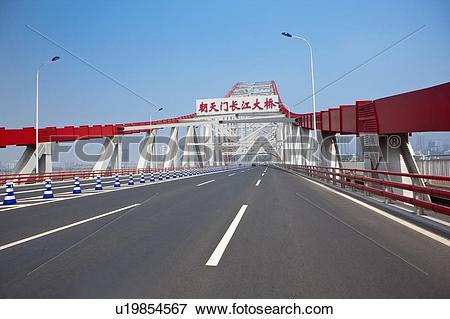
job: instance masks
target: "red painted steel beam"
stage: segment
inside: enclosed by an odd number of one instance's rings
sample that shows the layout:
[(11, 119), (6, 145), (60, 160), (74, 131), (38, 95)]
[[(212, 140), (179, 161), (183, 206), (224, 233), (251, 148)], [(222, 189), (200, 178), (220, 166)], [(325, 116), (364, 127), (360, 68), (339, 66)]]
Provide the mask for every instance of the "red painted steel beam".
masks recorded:
[[(358, 101), (353, 105), (342, 105), (338, 108), (331, 108), (316, 113), (316, 125), (318, 129), (328, 132), (344, 134), (374, 133), (383, 134), (392, 134), (434, 131), (450, 131), (450, 82), (441, 85), (369, 101)], [(140, 129), (123, 131), (125, 127), (175, 123), (183, 119), (190, 119), (196, 117), (195, 113), (174, 118), (155, 121), (109, 125), (79, 126), (80, 127), (67, 126), (62, 128), (50, 127), (39, 129), (39, 142), (52, 142), (72, 141), (80, 139), (88, 139), (146, 132), (148, 129)], [(12, 145), (22, 146), (35, 144), (35, 128), (9, 129), (0, 127), (0, 149)], [(279, 108), (282, 113), (293, 118), (298, 118), (296, 125), (312, 130), (314, 126), (312, 113), (302, 114), (289, 111), (282, 101), (275, 82), (271, 81), (275, 95), (279, 95)], [(230, 96), (240, 83), (236, 83), (225, 97)]]
[[(450, 82), (431, 87), (396, 95), (382, 98), (371, 101), (356, 101), (355, 105), (341, 105), (338, 112), (336, 108), (331, 108), (321, 112), (330, 112), (329, 118), (330, 124), (325, 124), (324, 131), (330, 131), (335, 133), (346, 134), (372, 133), (383, 134), (394, 134), (418, 132), (445, 131), (450, 131)], [(313, 127), (312, 119), (310, 114), (298, 114), (291, 112), (290, 114), (298, 117), (298, 125), (311, 130)], [(321, 130), (321, 123), (324, 113), (316, 117), (316, 127)], [(280, 102), (280, 109), (285, 115), (289, 112), (284, 105)]]
[(415, 132), (442, 131), (450, 131), (450, 82), (443, 84), (415, 91), (378, 99), (374, 101), (379, 123), (379, 133), (384, 134), (406, 133)]

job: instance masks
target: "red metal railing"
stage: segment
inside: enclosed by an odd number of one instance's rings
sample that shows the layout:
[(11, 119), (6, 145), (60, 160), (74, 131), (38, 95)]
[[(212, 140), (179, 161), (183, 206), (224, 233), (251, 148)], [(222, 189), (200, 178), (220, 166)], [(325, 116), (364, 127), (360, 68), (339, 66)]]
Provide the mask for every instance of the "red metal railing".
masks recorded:
[[(186, 167), (164, 168), (150, 168), (142, 169), (130, 168), (106, 170), (87, 170), (65, 171), (54, 172), (42, 174), (10, 174), (0, 175), (0, 185), (4, 185), (7, 181), (11, 181), (15, 184), (30, 184), (42, 182), (48, 179), (52, 180), (53, 182), (57, 181), (72, 180), (77, 176), (81, 179), (94, 178), (97, 176), (107, 177), (111, 177), (116, 174), (123, 175), (145, 173), (149, 173), (153, 171), (154, 173), (171, 171), (183, 169), (202, 169), (202, 168), (197, 166), (195, 167)], [(221, 167), (225, 166), (206, 166), (208, 167), (203, 167), (203, 169), (208, 169)]]
[[(341, 185), (341, 187), (350, 187), (353, 189), (362, 191), (369, 195), (372, 194), (379, 196), (384, 197), (387, 202), (394, 200), (414, 205), (419, 213), (426, 209), (430, 210), (450, 216), (450, 207), (430, 202), (427, 197), (431, 196), (450, 201), (450, 191), (448, 190), (437, 188), (421, 183), (422, 180), (435, 181), (450, 181), (450, 177), (446, 176), (440, 176), (417, 174), (395, 172), (346, 168), (337, 168), (325, 166), (295, 165), (284, 165), (286, 168), (300, 172), (305, 175), (318, 178), (322, 180)], [(398, 177), (406, 177), (412, 180), (410, 184), (392, 180), (393, 176)], [(412, 197), (400, 194), (394, 190), (412, 191)]]

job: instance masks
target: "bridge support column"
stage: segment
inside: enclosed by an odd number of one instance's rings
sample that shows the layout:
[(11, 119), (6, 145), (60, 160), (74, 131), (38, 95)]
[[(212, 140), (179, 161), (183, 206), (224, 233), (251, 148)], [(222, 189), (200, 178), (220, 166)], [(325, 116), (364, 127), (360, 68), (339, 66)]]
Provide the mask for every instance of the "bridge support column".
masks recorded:
[(332, 168), (329, 172), (328, 177), (332, 180), (327, 180), (327, 182), (331, 181), (336, 184), (336, 179), (340, 179), (330, 173), (335, 172), (334, 168), (338, 168), (342, 167), (342, 164), (336, 137), (335, 134), (325, 133), (321, 131), (317, 131), (317, 142), (319, 146), (318, 159), (316, 162), (316, 165), (331, 167)]
[(307, 165), (308, 148), (309, 138), (309, 130), (305, 129), (306, 128), (299, 127), (298, 136), (298, 141), (299, 147), (298, 145), (299, 151), (299, 155), (298, 164), (301, 165)]
[(205, 125), (203, 128), (203, 136), (202, 136), (206, 150), (204, 156), (203, 161), (203, 165), (206, 166), (213, 166), (214, 164), (214, 149), (213, 132), (212, 125)]
[(103, 152), (100, 154), (98, 159), (93, 168), (94, 171), (101, 170), (105, 170), (109, 168), (114, 169), (120, 169), (122, 165), (122, 156), (123, 152), (122, 147), (122, 136), (115, 136), (111, 138), (106, 138), (103, 144)]
[(153, 168), (152, 158), (154, 157), (155, 151), (155, 130), (151, 130), (153, 131), (147, 133), (144, 139), (141, 144), (139, 158), (138, 160), (137, 169), (145, 169), (149, 166)]
[(302, 151), (302, 156), (304, 163), (304, 165), (312, 165), (315, 163), (314, 158), (315, 154), (314, 150), (314, 146), (316, 142), (314, 140), (314, 132), (313, 130), (301, 128)]
[(294, 144), (294, 139), (295, 141), (293, 134), (293, 125), (291, 124), (286, 124), (286, 131), (287, 135), (286, 142), (286, 149), (287, 161), (286, 161), (288, 165), (294, 164), (295, 151)]
[(299, 150), (299, 143), (298, 139), (299, 133), (299, 127), (297, 126), (292, 126), (291, 133), (292, 134), (291, 145), (292, 150), (291, 157), (291, 164), (296, 165), (298, 164)]
[(219, 133), (220, 132), (216, 132), (216, 134), (213, 134), (214, 138), (213, 137), (214, 149), (214, 153), (213, 151), (214, 157), (214, 165), (219, 166), (221, 166), (223, 163), (223, 158), (222, 149), (221, 147), (223, 139)]
[(280, 160), (282, 164), (288, 164), (288, 159), (289, 161), (287, 149), (288, 147), (287, 143), (288, 135), (288, 129), (287, 124), (283, 123), (282, 122), (277, 129), (277, 141), (279, 141), (279, 150)]
[(284, 162), (283, 157), (284, 153), (283, 149), (284, 145), (283, 135), (283, 131), (284, 129), (282, 124), (278, 125), (275, 132), (276, 142), (276, 150), (278, 154), (277, 162), (281, 164), (285, 163)]
[[(417, 163), (414, 158), (414, 154), (407, 134), (392, 134), (387, 136), (369, 135), (364, 135), (360, 137), (360, 141), (364, 157), (364, 165), (365, 169), (378, 170), (383, 170), (391, 172), (413, 173), (420, 174)], [(408, 177), (394, 176), (384, 176), (385, 179), (401, 183), (410, 183), (421, 186), (425, 185), (422, 179), (412, 179)], [(397, 194), (410, 197), (418, 198), (423, 200), (430, 201), (430, 196), (422, 194), (416, 194), (410, 191), (398, 189), (388, 189)], [(421, 215), (424, 210), (416, 207), (416, 212)], [(380, 179), (379, 174), (372, 174), (372, 177)], [(380, 188), (380, 186), (372, 183), (370, 187)]]
[(296, 165), (300, 164), (299, 163), (300, 153), (300, 145), (299, 141), (300, 133), (300, 128), (297, 126), (291, 125), (291, 164)]
[[(34, 145), (30, 145), (26, 147), (24, 152), (15, 167), (13, 171), (17, 174), (30, 174), (35, 172), (36, 163), (35, 156), (35, 149), (36, 149)], [(40, 143), (38, 152), (39, 162), (39, 173), (41, 174), (45, 173), (52, 172), (52, 159), (51, 159), (54, 142), (48, 142), (46, 143)]]
[(178, 151), (178, 135), (179, 131), (178, 127), (172, 127), (171, 132), (171, 134), (168, 146), (168, 151), (167, 151), (164, 163), (164, 168), (171, 168), (179, 166)]
[(318, 142), (320, 146), (320, 154), (319, 165), (325, 166), (336, 167), (334, 168), (342, 167), (342, 164), (340, 156), (339, 149), (337, 142), (336, 135), (334, 134), (325, 133), (318, 131), (317, 134), (318, 138)]
[(283, 154), (284, 163), (289, 165), (290, 163), (290, 154), (291, 154), (290, 150), (290, 146), (289, 144), (291, 140), (290, 129), (291, 124), (283, 124), (283, 148), (284, 156)]
[(292, 164), (298, 165), (302, 165), (302, 150), (301, 131), (301, 127), (299, 126), (295, 126), (294, 129), (295, 140), (294, 144), (295, 150), (294, 155), (295, 153), (294, 159), (294, 163)]
[(200, 153), (200, 150), (196, 133), (196, 130), (194, 126), (189, 126), (187, 129), (184, 147), (182, 165), (185, 166), (192, 167), (197, 165), (197, 163), (201, 163), (202, 161)]

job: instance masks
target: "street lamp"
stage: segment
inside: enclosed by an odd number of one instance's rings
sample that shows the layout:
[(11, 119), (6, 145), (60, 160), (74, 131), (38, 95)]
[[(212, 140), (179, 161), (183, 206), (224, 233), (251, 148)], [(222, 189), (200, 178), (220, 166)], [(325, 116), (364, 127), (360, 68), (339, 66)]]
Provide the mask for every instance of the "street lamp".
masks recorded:
[(312, 92), (313, 112), (313, 122), (314, 136), (316, 142), (317, 140), (317, 136), (316, 117), (316, 113), (315, 92), (315, 84), (314, 75), (313, 56), (313, 52), (311, 44), (304, 38), (300, 36), (291, 34), (286, 32), (282, 32), (281, 34), (286, 37), (290, 38), (294, 38), (302, 40), (308, 45), (310, 52), (310, 62), (311, 74)]
[(150, 125), (151, 127), (152, 118), (152, 114), (155, 112), (159, 112), (163, 110), (163, 107), (159, 107), (159, 108), (154, 110), (150, 112)]
[[(159, 112), (163, 110), (163, 107), (159, 107), (158, 109), (154, 109), (154, 110), (150, 112), (150, 121), (149, 125), (151, 128), (152, 122), (152, 116), (154, 112)], [(157, 145), (155, 145), (155, 162), (156, 163), (158, 154), (157, 149)], [(151, 130), (150, 128), (149, 131), (149, 135), (151, 131)], [(155, 164), (156, 166), (157, 168), (157, 165)], [(156, 139), (156, 134), (155, 137)], [(156, 143), (156, 140), (155, 141)]]
[(58, 61), (61, 58), (58, 56), (54, 56), (51, 60), (41, 63), (41, 64), (37, 70), (36, 75), (36, 121), (35, 126), (36, 134), (35, 132), (36, 142), (35, 156), (36, 162), (36, 166), (35, 170), (37, 176), (39, 172), (39, 75), (40, 71), (43, 67), (45, 65), (49, 63)]

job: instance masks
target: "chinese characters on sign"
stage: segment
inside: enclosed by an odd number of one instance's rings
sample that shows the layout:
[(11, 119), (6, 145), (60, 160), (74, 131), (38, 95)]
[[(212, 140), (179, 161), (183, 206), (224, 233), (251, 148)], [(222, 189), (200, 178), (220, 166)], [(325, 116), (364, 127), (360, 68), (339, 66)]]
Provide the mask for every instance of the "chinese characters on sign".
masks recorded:
[(279, 111), (278, 102), (278, 95), (268, 95), (266, 96), (233, 97), (228, 98), (206, 99), (200, 99), (196, 100), (196, 115), (219, 115), (248, 113), (267, 112), (275, 112)]

